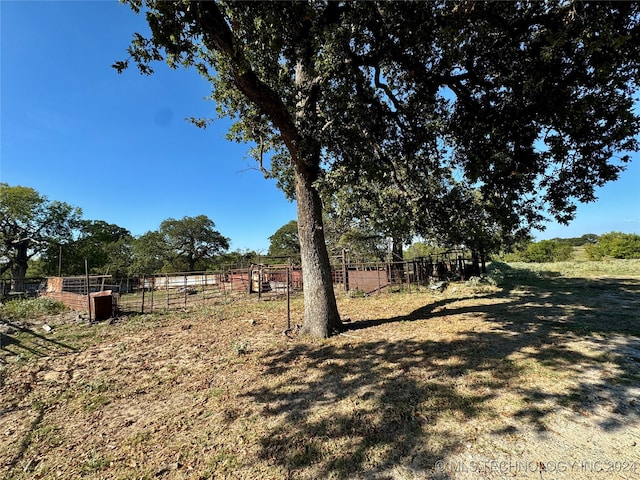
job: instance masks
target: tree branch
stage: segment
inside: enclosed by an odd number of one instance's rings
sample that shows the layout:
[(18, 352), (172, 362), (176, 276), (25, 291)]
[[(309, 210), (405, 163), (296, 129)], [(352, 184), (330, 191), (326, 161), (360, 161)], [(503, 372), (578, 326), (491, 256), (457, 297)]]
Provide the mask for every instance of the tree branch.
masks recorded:
[(270, 86), (260, 80), (248, 61), (238, 46), (231, 29), (215, 2), (205, 1), (200, 1), (196, 4), (199, 17), (198, 26), (207, 25), (206, 30), (201, 31), (204, 44), (210, 50), (219, 52), (228, 58), (230, 62), (230, 72), (236, 87), (269, 118), (280, 132), (285, 143), (292, 153), (297, 151), (300, 139), (298, 130), (290, 113), (280, 97)]

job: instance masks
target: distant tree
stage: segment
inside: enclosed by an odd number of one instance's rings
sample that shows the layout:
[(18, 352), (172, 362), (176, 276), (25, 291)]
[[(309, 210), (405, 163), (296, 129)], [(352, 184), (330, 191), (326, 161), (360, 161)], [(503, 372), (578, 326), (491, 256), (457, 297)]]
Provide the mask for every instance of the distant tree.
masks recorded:
[(338, 213), (335, 209), (329, 209), (324, 216), (324, 232), (328, 250), (332, 256), (337, 257), (346, 254), (348, 261), (365, 262), (377, 262), (390, 260), (389, 244), (390, 238), (380, 231), (375, 231), (369, 224), (342, 212)]
[(553, 238), (552, 240), (556, 241), (560, 243), (569, 245), (573, 247), (579, 247), (583, 246), (597, 243), (598, 236), (594, 234), (585, 234), (580, 237), (562, 238)]
[(148, 275), (161, 272), (165, 269), (165, 265), (169, 267), (170, 253), (170, 248), (164, 236), (159, 231), (150, 231), (133, 240), (132, 245), (132, 262), (129, 268), (129, 275)]
[(541, 240), (543, 241), (529, 243), (526, 248), (518, 253), (516, 258), (521, 261), (535, 263), (543, 263), (565, 261), (570, 260), (573, 254), (571, 245), (553, 240)]
[[(229, 137), (254, 144), (258, 164), (284, 188), (295, 191), (305, 290), (304, 332), (324, 338), (341, 329), (324, 234), (319, 183), (334, 172), (336, 181), (375, 181), (398, 189), (400, 203), (417, 215), (438, 205), (440, 177), (453, 169), (482, 193), (483, 203), (504, 214), (505, 220), (492, 213), (490, 220), (524, 229), (540, 226), (547, 211), (563, 223), (575, 215), (575, 203), (595, 200), (595, 187), (616, 179), (629, 158), (622, 153), (638, 150), (639, 119), (633, 104), (639, 81), (638, 2), (351, 2), (273, 2), (128, 0), (135, 12), (144, 11), (152, 32), (150, 39), (136, 33), (128, 52), (144, 74), (152, 73), (151, 62), (165, 60), (173, 67), (195, 67), (211, 83), (218, 113), (235, 119)], [(127, 67), (129, 59), (114, 65), (120, 72)], [(404, 180), (415, 180), (410, 189), (403, 186)], [(195, 123), (204, 127), (208, 121), (195, 118)], [(407, 175), (398, 171), (401, 164), (407, 165)], [(267, 151), (275, 152), (267, 166)], [(385, 195), (382, 188), (374, 196)]]
[(174, 267), (185, 267), (186, 271), (194, 271), (198, 262), (212, 259), (216, 255), (229, 248), (229, 239), (221, 235), (215, 228), (214, 222), (204, 215), (193, 217), (186, 216), (179, 220), (169, 218), (161, 223), (159, 231), (169, 249), (170, 261)]
[(586, 249), (587, 256), (591, 259), (599, 260), (605, 257), (611, 257), (619, 259), (636, 259), (640, 258), (640, 235), (634, 234), (628, 234), (620, 232), (611, 232), (600, 236), (596, 244), (589, 245)]
[(300, 255), (300, 244), (298, 234), (298, 228), (297, 221), (292, 220), (277, 230), (273, 235), (269, 237), (270, 243), (268, 255), (273, 256), (296, 256)]
[(389, 179), (381, 172), (356, 169), (352, 170), (342, 169), (327, 173), (322, 186), (325, 207), (330, 217), (347, 227), (342, 231), (341, 240), (342, 246), (360, 257), (372, 256), (379, 260), (399, 262), (403, 260), (403, 245), (410, 240), (417, 229), (416, 222), (417, 218), (407, 197), (407, 190), (413, 182), (408, 177), (410, 169), (404, 168), (409, 162), (389, 160), (394, 165), (395, 179), (398, 185), (389, 184)]
[(341, 236), (339, 244), (343, 247), (351, 261), (372, 262), (397, 262), (402, 260), (402, 256), (398, 257), (393, 257), (393, 244), (399, 249), (403, 243), (393, 243), (393, 239), (372, 230), (367, 230), (356, 225), (347, 231)]
[(101, 220), (81, 220), (76, 230), (76, 239), (61, 245), (62, 250), (57, 246), (52, 246), (48, 248), (44, 258), (47, 266), (47, 270), (50, 275), (57, 274), (59, 263), (59, 256), (61, 252), (62, 268), (62, 273), (69, 275), (85, 274), (85, 258), (92, 273), (110, 274), (118, 277), (126, 275), (128, 269), (131, 263), (131, 246), (134, 238), (128, 230), (115, 224), (111, 224)]
[(581, 241), (580, 247), (581, 246), (592, 244), (596, 244), (598, 241), (598, 235), (594, 234), (585, 234), (580, 237)]
[(485, 268), (486, 260), (489, 255), (503, 251), (511, 251), (524, 242), (528, 243), (530, 239), (528, 222), (523, 223), (516, 212), (499, 205), (487, 198), (480, 189), (471, 187), (465, 182), (452, 181), (446, 192), (442, 196), (435, 213), (427, 220), (431, 223), (432, 241), (441, 247), (450, 248), (462, 247), (470, 250), (475, 263), (481, 268), (482, 273), (486, 273)]
[(0, 275), (7, 271), (11, 271), (13, 291), (22, 291), (30, 259), (46, 251), (50, 246), (70, 241), (74, 230), (78, 225), (81, 215), (81, 210), (63, 202), (49, 200), (32, 188), (21, 186), (10, 186), (5, 183), (0, 183), (0, 257), (5, 261), (0, 268)]
[(444, 252), (446, 249), (423, 242), (415, 242), (406, 249), (404, 256), (407, 260), (412, 260), (418, 258), (425, 258)]
[(214, 269), (235, 268), (245, 268), (249, 266), (260, 262), (260, 255), (258, 252), (251, 250), (236, 250), (234, 251), (221, 253), (213, 260), (211, 265)]

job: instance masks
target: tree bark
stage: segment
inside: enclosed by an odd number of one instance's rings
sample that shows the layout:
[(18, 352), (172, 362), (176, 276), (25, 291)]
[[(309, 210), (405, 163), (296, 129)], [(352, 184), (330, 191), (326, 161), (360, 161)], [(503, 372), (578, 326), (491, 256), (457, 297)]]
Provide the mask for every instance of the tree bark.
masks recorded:
[(305, 317), (302, 331), (315, 337), (326, 338), (342, 330), (342, 326), (336, 302), (330, 263), (324, 236), (322, 216), (322, 203), (319, 195), (313, 184), (315, 176), (302, 166), (296, 164), (296, 190), (298, 225), (298, 232), (300, 243), (304, 291), (304, 301)]
[(396, 238), (392, 238), (391, 265), (391, 277), (392, 282), (399, 283), (404, 283), (404, 268), (402, 263), (403, 261), (403, 245), (402, 240)]
[(11, 291), (14, 292), (24, 292), (26, 274), (28, 267), (28, 240), (23, 240), (18, 242), (16, 248), (17, 254), (11, 270), (12, 274)]

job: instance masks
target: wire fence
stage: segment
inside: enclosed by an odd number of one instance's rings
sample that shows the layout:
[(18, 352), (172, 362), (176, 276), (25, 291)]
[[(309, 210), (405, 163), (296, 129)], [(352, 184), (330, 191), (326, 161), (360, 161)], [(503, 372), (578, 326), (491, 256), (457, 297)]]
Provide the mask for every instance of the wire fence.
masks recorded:
[[(71, 277), (48, 277), (42, 288), (42, 294), (67, 303), (71, 308), (85, 309), (98, 315), (98, 302), (103, 316), (131, 313), (151, 313), (162, 310), (195, 307), (218, 303), (227, 303), (236, 299), (254, 295), (260, 300), (283, 299), (304, 291), (302, 268), (291, 261), (287, 264), (268, 263), (240, 268), (228, 268), (218, 271), (169, 273), (139, 276), (117, 279), (107, 275), (91, 275)], [(478, 259), (464, 251), (452, 251), (437, 255), (400, 262), (349, 262), (345, 255), (333, 258), (332, 271), (334, 289), (370, 295), (400, 289), (411, 291), (434, 282), (455, 279), (465, 280), (471, 276), (480, 274), (481, 267)], [(109, 300), (110, 313), (104, 313)]]
[(255, 294), (261, 299), (281, 298), (302, 291), (302, 273), (300, 268), (292, 265), (254, 265), (243, 269), (230, 269), (220, 272), (188, 272), (152, 275), (122, 279), (108, 286), (114, 297), (114, 306), (118, 312), (130, 312), (149, 313), (163, 309), (184, 308), (214, 303), (226, 303), (235, 299)]
[(0, 299), (11, 298), (25, 298), (37, 296), (43, 287), (43, 283), (47, 280), (43, 277), (26, 277), (22, 283), (22, 287), (19, 291), (15, 291), (13, 283), (15, 283), (10, 279), (0, 279)]

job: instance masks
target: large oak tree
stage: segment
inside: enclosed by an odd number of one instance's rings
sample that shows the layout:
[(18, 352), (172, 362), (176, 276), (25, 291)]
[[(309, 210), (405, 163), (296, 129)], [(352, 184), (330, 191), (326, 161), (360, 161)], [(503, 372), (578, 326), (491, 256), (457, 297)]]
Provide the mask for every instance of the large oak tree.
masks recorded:
[(181, 219), (170, 218), (162, 222), (159, 229), (159, 233), (168, 247), (167, 251), (170, 256), (170, 261), (174, 266), (182, 266), (181, 270), (194, 271), (196, 266), (199, 261), (212, 259), (216, 255), (229, 248), (229, 239), (225, 237), (215, 229), (215, 223), (204, 214), (193, 217), (186, 216)]
[(68, 242), (72, 239), (74, 229), (80, 225), (81, 210), (73, 207), (64, 202), (51, 201), (31, 187), (17, 186), (10, 186), (5, 183), (0, 183), (0, 257), (4, 261), (0, 268), (0, 275), (11, 270), (12, 280), (12, 291), (20, 292), (24, 290), (24, 282), (28, 268), (29, 260), (39, 254), (44, 253), (50, 246)]
[[(464, 178), (467, 186), (482, 193), (482, 204), (502, 225), (539, 225), (545, 210), (560, 221), (568, 221), (575, 213), (575, 201), (593, 201), (595, 187), (616, 179), (628, 157), (615, 158), (621, 152), (637, 150), (638, 118), (632, 107), (638, 83), (639, 3), (567, 1), (547, 2), (254, 2), (128, 0), (135, 11), (144, 11), (152, 32), (149, 38), (136, 34), (129, 50), (131, 59), (114, 64), (121, 72), (132, 59), (145, 74), (152, 73), (151, 62), (165, 59), (172, 66), (195, 66), (211, 83), (218, 113), (236, 119), (230, 134), (235, 139), (254, 142), (256, 157), (267, 174), (276, 175), (284, 189), (295, 192), (305, 289), (305, 332), (324, 337), (341, 328), (334, 295), (322, 223), (322, 204), (318, 188), (326, 176), (352, 182), (372, 180), (397, 187), (412, 212), (433, 212), (439, 207), (440, 191), (422, 186), (443, 184), (452, 170)], [(407, 188), (402, 179), (412, 179)]]

